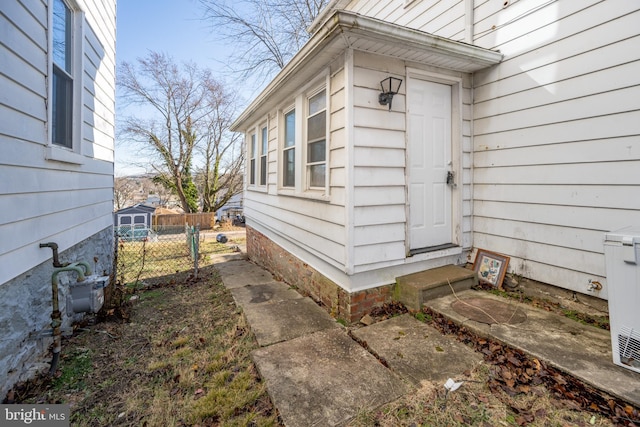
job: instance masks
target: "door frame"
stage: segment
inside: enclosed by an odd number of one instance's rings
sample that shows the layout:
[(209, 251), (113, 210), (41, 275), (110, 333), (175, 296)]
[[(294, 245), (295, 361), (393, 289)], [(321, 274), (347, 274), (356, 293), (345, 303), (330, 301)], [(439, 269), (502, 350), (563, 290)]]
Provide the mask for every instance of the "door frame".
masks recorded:
[[(451, 202), (451, 225), (452, 231), (451, 242), (452, 246), (460, 248), (463, 244), (462, 237), (463, 209), (463, 192), (464, 186), (469, 184), (468, 177), (463, 176), (463, 116), (462, 89), (463, 80), (462, 76), (453, 76), (440, 73), (406, 67), (406, 92), (407, 96), (405, 116), (405, 148), (406, 164), (405, 169), (406, 183), (410, 183), (409, 168), (409, 117), (408, 110), (409, 102), (408, 98), (411, 97), (412, 80), (421, 80), (451, 86), (451, 158), (452, 164), (451, 169), (454, 173), (456, 186), (452, 189)], [(423, 251), (419, 250), (411, 250), (409, 195), (409, 187), (405, 184), (405, 198), (406, 202), (405, 211), (406, 218), (405, 227), (405, 242), (406, 256), (410, 257), (422, 253), (440, 253), (443, 247), (427, 248)], [(471, 141), (471, 129), (468, 129), (468, 137)]]

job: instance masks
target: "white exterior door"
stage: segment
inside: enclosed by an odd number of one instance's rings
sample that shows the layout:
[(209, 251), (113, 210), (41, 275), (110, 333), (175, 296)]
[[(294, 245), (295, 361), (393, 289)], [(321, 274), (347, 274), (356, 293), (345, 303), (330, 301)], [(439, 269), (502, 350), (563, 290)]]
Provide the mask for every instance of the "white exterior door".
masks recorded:
[(447, 184), (447, 177), (452, 168), (451, 117), (451, 86), (413, 78), (409, 80), (407, 93), (408, 103), (408, 149), (409, 249), (413, 250), (438, 246), (452, 243), (452, 186)]

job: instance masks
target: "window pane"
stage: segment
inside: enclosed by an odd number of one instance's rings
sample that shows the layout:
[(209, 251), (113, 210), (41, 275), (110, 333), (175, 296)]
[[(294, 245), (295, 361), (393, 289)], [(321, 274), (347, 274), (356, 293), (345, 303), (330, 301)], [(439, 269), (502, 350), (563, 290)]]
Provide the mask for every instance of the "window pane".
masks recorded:
[(251, 158), (255, 158), (256, 154), (256, 136), (254, 133), (252, 136), (251, 134), (251, 139), (250, 156)]
[(250, 162), (250, 184), (255, 184), (255, 170), (256, 162), (255, 158), (252, 158)]
[(53, 9), (53, 62), (68, 73), (71, 74), (71, 56), (70, 52), (71, 46), (71, 11), (66, 5), (63, 0), (54, 0)]
[(326, 101), (325, 90), (315, 95), (309, 99), (309, 115), (312, 115), (326, 108)]
[(291, 148), (283, 152), (283, 186), (288, 187), (295, 187), (295, 148)]
[(320, 141), (309, 144), (308, 149), (308, 163), (312, 163), (325, 161), (326, 154), (325, 145), (326, 145), (324, 140)]
[(72, 80), (54, 64), (53, 68), (52, 109), (52, 143), (72, 149)]
[(284, 147), (291, 147), (295, 145), (295, 109), (285, 115), (285, 140)]
[(323, 164), (321, 165), (316, 165), (310, 166), (310, 187), (325, 187), (325, 165)]
[(266, 185), (267, 167), (267, 157), (263, 155), (260, 159), (260, 185)]
[(267, 129), (266, 127), (262, 129), (262, 139), (261, 144), (262, 142), (261, 153), (262, 155), (266, 155), (267, 154), (268, 144), (268, 136)]
[(308, 141), (313, 141), (320, 138), (324, 139), (326, 132), (326, 113), (324, 112), (319, 114), (308, 119)]

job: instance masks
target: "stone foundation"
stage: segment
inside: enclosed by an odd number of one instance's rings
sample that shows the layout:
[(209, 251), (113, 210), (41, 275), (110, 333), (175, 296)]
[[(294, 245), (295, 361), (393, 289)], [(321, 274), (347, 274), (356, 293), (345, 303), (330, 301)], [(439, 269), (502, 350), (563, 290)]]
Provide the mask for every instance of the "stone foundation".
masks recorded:
[(393, 285), (388, 285), (366, 290), (350, 293), (272, 241), (264, 235), (247, 225), (247, 254), (252, 261), (268, 270), (277, 278), (297, 288), (302, 294), (310, 297), (327, 309), (333, 317), (342, 319), (350, 323), (359, 320), (373, 308), (391, 302)]
[[(49, 347), (52, 341), (52, 337), (42, 337), (37, 333), (51, 328), (52, 298), (51, 278), (54, 268), (51, 259), (0, 286), (0, 328), (2, 332), (0, 348), (0, 400), (18, 382), (33, 376), (40, 369), (48, 369), (50, 360)], [(94, 270), (94, 274), (107, 275), (111, 273), (114, 253), (114, 239), (112, 226), (60, 253), (60, 263), (82, 261), (88, 261)], [(63, 328), (70, 328), (72, 320), (66, 313), (66, 298), (68, 291), (68, 284), (76, 275), (63, 273), (59, 276), (59, 305), (62, 312)], [(51, 248), (41, 248), (52, 256)]]

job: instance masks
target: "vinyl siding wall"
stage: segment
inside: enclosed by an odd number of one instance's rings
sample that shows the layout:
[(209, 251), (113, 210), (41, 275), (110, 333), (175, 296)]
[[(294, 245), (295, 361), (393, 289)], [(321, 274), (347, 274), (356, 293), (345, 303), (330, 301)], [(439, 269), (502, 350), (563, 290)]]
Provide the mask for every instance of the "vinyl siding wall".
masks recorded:
[[(327, 117), (329, 121), (328, 150), (327, 164), (329, 169), (329, 195), (320, 200), (307, 197), (303, 194), (289, 195), (280, 194), (279, 183), (282, 173), (282, 160), (279, 146), (283, 130), (281, 124), (282, 117), (288, 105), (293, 105), (295, 94), (281, 105), (285, 110), (271, 111), (268, 116), (269, 139), (268, 156), (268, 187), (248, 186), (245, 192), (244, 211), (247, 218), (247, 223), (304, 261), (311, 264), (328, 277), (337, 282), (343, 282), (341, 274), (345, 271), (346, 232), (345, 227), (345, 166), (345, 74), (342, 57), (330, 66), (329, 83), (327, 89), (328, 104)], [(301, 160), (302, 147), (297, 145), (296, 149)], [(296, 162), (296, 169), (301, 168), (301, 162)], [(296, 116), (304, 113), (296, 110)], [(260, 127), (264, 120), (255, 124)], [(323, 83), (319, 81), (317, 88)]]
[[(462, 79), (462, 105), (456, 105), (457, 100), (453, 100), (454, 109), (459, 112), (459, 119), (461, 124), (460, 135), (452, 135), (454, 142), (454, 163), (460, 164), (461, 180), (452, 197), (462, 199), (455, 214), (461, 216), (458, 244), (467, 249), (471, 247), (471, 103), (470, 76), (460, 73), (423, 66), (371, 54), (355, 52), (354, 56), (353, 167), (353, 270), (357, 273), (392, 267), (389, 271), (376, 273), (381, 283), (392, 283), (395, 276), (432, 267), (439, 263), (460, 262), (445, 256), (437, 262), (419, 255), (407, 259), (406, 230), (407, 225), (406, 188), (406, 94), (407, 68)], [(399, 95), (394, 96), (392, 112), (378, 103), (380, 81), (390, 75), (404, 79)]]
[[(604, 232), (640, 223), (640, 11), (640, 3), (622, 0), (569, 2), (513, 1), (505, 8), (501, 2), (475, 0), (475, 45), (499, 50), (506, 55), (502, 64), (474, 75), (474, 245), (512, 256), (510, 270), (530, 278), (586, 294), (589, 279), (605, 283)], [(607, 285), (596, 295), (607, 298)]]
[(0, 141), (4, 154), (0, 158), (0, 259), (0, 285), (52, 257), (51, 251), (40, 249), (37, 243), (55, 240), (62, 251), (112, 225), (115, 91), (115, 1), (77, 3), (85, 13), (82, 66), (83, 74), (81, 164), (71, 164), (46, 159), (47, 135), (48, 16), (47, 2), (39, 0), (0, 2), (0, 115), (2, 122), (0, 129)]
[(355, 0), (345, 9), (364, 15), (416, 29), (426, 31), (432, 34), (463, 42), (465, 38), (465, 0), (446, 1), (436, 0), (416, 0), (409, 2), (405, 0), (392, 0), (388, 1), (372, 0)]

